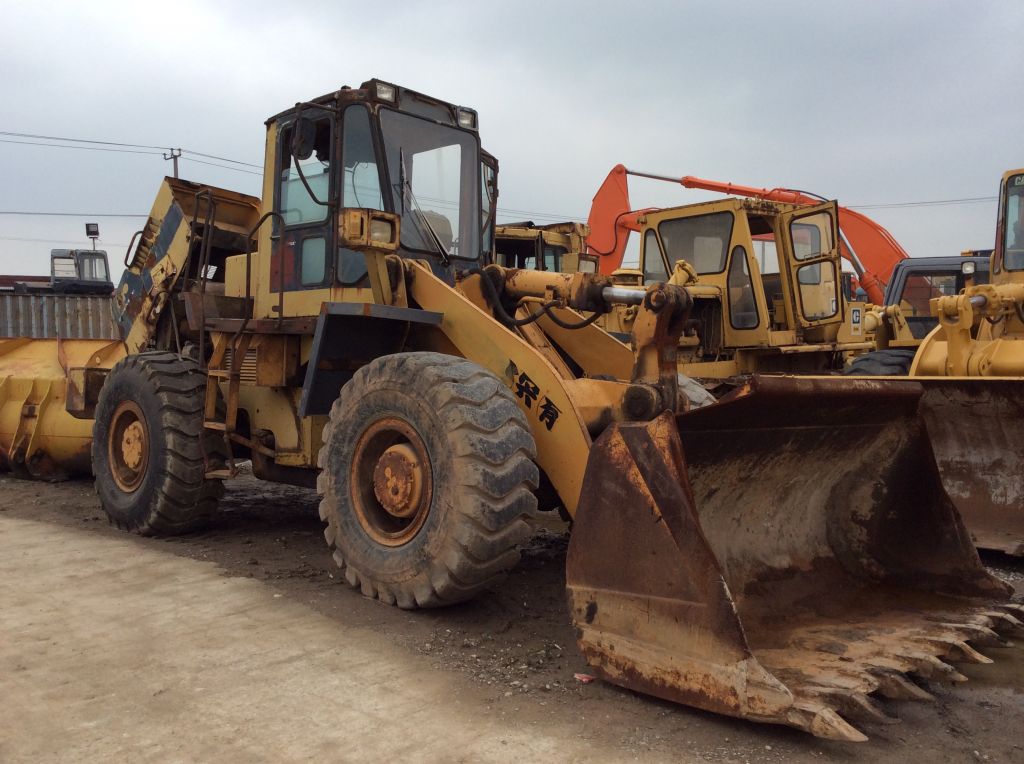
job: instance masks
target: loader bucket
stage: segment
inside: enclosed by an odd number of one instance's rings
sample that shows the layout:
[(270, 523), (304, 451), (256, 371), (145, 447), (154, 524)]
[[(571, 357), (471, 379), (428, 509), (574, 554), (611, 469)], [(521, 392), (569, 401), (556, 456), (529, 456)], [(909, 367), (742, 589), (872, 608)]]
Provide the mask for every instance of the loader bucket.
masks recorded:
[(889, 719), (870, 697), (927, 698), (928, 694), (905, 675), (963, 680), (949, 660), (989, 661), (968, 644), (1000, 641), (998, 633), (1020, 626), (1021, 607), (1008, 604), (1010, 587), (986, 573), (950, 499), (943, 492), (924, 427), (917, 413), (922, 387), (910, 381), (757, 377), (718, 403), (674, 418), (667, 413), (650, 423), (612, 425), (593, 445), (566, 561), (568, 598), (581, 650), (598, 675), (615, 684), (695, 707), (756, 721), (787, 724), (826, 738), (854, 741), (867, 739), (854, 724)]
[(922, 411), (945, 488), (957, 507), (977, 547), (1024, 556), (1024, 388), (1020, 379), (966, 379), (920, 378), (925, 391), (922, 404)]

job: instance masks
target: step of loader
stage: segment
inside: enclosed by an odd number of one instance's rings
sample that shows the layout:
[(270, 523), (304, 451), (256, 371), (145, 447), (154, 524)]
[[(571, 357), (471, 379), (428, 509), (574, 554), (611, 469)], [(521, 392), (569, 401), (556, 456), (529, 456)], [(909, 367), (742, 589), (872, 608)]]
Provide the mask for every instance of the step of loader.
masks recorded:
[(688, 705), (761, 722), (787, 724), (826, 738), (862, 742), (866, 737), (854, 724), (889, 720), (873, 697), (928, 699), (913, 677), (963, 681), (953, 662), (988, 662), (979, 650), (1021, 630), (1022, 608), (1008, 602), (1011, 589), (985, 571), (952, 502), (943, 490), (925, 428), (917, 411), (923, 388), (911, 381), (756, 378), (718, 403), (676, 418), (666, 413), (652, 423), (613, 425), (593, 445), (567, 559), (567, 591), (580, 647), (597, 674), (614, 683)]

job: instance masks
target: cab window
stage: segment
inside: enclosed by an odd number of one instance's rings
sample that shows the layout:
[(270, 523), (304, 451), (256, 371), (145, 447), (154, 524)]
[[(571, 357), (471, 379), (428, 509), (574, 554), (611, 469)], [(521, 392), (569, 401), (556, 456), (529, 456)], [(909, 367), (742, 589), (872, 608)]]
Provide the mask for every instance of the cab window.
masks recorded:
[(649, 284), (667, 281), (668, 277), (661, 251), (658, 242), (656, 233), (648, 228), (644, 238), (643, 257), (644, 283)]
[[(301, 126), (289, 125), (282, 133), (279, 151), (280, 160), (279, 187), (280, 211), (287, 226), (307, 224), (321, 222), (327, 218), (331, 168), (331, 139), (330, 118), (324, 117), (319, 119), (305, 119), (300, 121)], [(300, 156), (308, 151), (309, 155), (304, 158), (293, 157), (293, 148), (296, 144), (306, 149), (298, 152)], [(297, 128), (301, 131), (297, 142), (295, 132)], [(306, 183), (301, 182), (304, 175)]]
[(794, 257), (798, 260), (805, 260), (819, 257), (829, 252), (833, 249), (834, 236), (832, 232), (832, 216), (826, 212), (821, 212), (795, 219), (790, 225)]
[[(383, 197), (380, 175), (368, 110), (362, 105), (353, 105), (344, 110), (342, 124), (342, 207), (384, 210)], [(364, 280), (367, 274), (366, 259), (361, 253), (339, 246), (338, 255), (337, 281), (344, 286), (355, 286)]]
[(1007, 182), (1008, 192), (1007, 199), (1004, 264), (1007, 270), (1015, 271), (1024, 269), (1024, 175), (1016, 175), (1009, 178)]
[(731, 259), (728, 276), (728, 286), (730, 314), (730, 323), (734, 329), (748, 329), (755, 328), (759, 322), (751, 277), (748, 268), (745, 247), (738, 246), (733, 249)]
[(732, 212), (718, 212), (704, 215), (666, 220), (659, 225), (658, 230), (671, 269), (680, 258), (691, 264), (698, 274), (718, 273), (724, 271), (733, 222)]

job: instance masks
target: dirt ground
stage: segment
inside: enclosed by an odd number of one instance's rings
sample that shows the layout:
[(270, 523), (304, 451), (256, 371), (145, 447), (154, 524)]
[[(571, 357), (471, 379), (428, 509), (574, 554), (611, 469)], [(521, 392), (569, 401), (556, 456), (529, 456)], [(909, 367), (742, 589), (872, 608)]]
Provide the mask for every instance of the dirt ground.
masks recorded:
[[(202, 534), (171, 539), (146, 539), (126, 535), (108, 526), (88, 480), (49, 485), (0, 477), (0, 703), (0, 761), (240, 761), (304, 759), (446, 761), (518, 760), (794, 762), (1024, 761), (1024, 649), (987, 649), (995, 664), (958, 666), (971, 681), (954, 687), (927, 683), (936, 703), (886, 703), (900, 724), (862, 727), (872, 740), (863, 744), (832, 744), (789, 729), (748, 723), (669, 704), (598, 682), (583, 685), (572, 676), (587, 669), (576, 650), (564, 603), (565, 529), (552, 521), (540, 524), (520, 566), (500, 586), (472, 603), (438, 611), (404, 612), (366, 599), (339, 582), (322, 536), (315, 493), (242, 478), (231, 483), (214, 526)], [(1024, 593), (1024, 560), (986, 555), (985, 563)]]

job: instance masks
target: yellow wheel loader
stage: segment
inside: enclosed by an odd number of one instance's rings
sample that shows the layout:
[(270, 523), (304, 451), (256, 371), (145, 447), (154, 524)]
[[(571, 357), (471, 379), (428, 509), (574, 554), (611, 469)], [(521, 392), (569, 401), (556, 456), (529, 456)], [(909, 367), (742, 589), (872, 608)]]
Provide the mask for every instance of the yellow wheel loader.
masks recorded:
[[(952, 661), (989, 662), (978, 650), (1021, 626), (1008, 586), (985, 572), (949, 497), (943, 492), (918, 409), (922, 388), (916, 381), (751, 376), (715, 404), (692, 409), (679, 387), (678, 352), (699, 300), (691, 289), (658, 281), (641, 290), (621, 288), (603, 274), (523, 270), (489, 264), (496, 167), (481, 154), (475, 112), (375, 79), (291, 108), (268, 121), (262, 206), (226, 192), (166, 182), (149, 224), (150, 243), (135, 257), (115, 301), (128, 341), (127, 355), (111, 368), (93, 367), (80, 410), (94, 415), (92, 454), (99, 499), (114, 523), (145, 533), (190, 531), (214, 511), (221, 487), (245, 457), (262, 479), (317, 487), (327, 541), (346, 581), (364, 594), (404, 608), (439, 606), (477, 596), (515, 565), (543, 480), (573, 521), (566, 573), (569, 606), (581, 649), (597, 674), (617, 684), (696, 707), (851, 742), (867, 738), (855, 725), (888, 718), (874, 698), (927, 698), (913, 677), (960, 681)], [(637, 308), (626, 345), (593, 324), (618, 303)]]
[[(638, 212), (631, 221), (641, 238), (639, 269), (615, 271), (616, 283), (636, 289), (662, 281), (685, 287), (694, 299), (694, 308), (678, 349), (679, 372), (721, 397), (752, 373), (829, 374), (915, 376), (925, 388), (921, 409), (945, 486), (979, 547), (1024, 555), (1024, 436), (1018, 425), (1024, 417), (1024, 356), (1019, 351), (1024, 280), (1008, 267), (995, 265), (999, 251), (1012, 251), (1018, 216), (1021, 171), (1011, 171), (1004, 179), (1001, 196), (1000, 241), (992, 260), (992, 284), (971, 283), (960, 296), (948, 295), (930, 301), (939, 325), (922, 340), (918, 315), (906, 315), (899, 304), (878, 307), (844, 301), (839, 286), (840, 256), (835, 202), (811, 206), (747, 199), (732, 199)], [(618, 306), (597, 323), (624, 341), (637, 314), (634, 306)], [(915, 268), (912, 260), (903, 260), (894, 273)], [(974, 265), (973, 258), (946, 258)], [(965, 278), (958, 263), (954, 272)]]
[[(885, 306), (867, 317), (866, 328), (874, 331), (879, 349), (855, 358), (846, 373), (908, 375), (919, 380), (925, 388), (923, 413), (946, 487), (978, 547), (1024, 556), (1024, 435), (1020, 426), (1024, 413), (1024, 190), (1024, 169), (1006, 171), (1000, 186), (995, 246), (990, 257), (987, 283), (978, 278), (951, 294), (938, 294), (930, 299), (931, 320), (937, 324), (921, 339), (915, 339), (910, 322), (899, 305)], [(964, 252), (963, 262), (973, 264), (972, 252)]]

